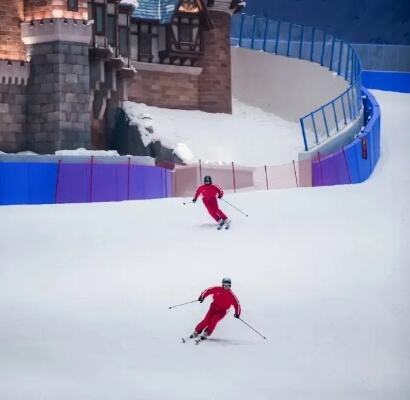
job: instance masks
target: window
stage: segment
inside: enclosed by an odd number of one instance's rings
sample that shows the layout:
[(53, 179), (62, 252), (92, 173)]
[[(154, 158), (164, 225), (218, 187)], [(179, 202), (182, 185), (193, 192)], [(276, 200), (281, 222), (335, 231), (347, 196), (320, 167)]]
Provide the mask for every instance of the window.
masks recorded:
[(100, 5), (95, 5), (95, 33), (98, 35), (104, 35), (105, 33), (105, 11), (104, 6)]
[(192, 43), (193, 41), (193, 26), (190, 24), (181, 24), (178, 26), (179, 30), (179, 41), (181, 42), (188, 43)]
[(147, 34), (141, 34), (139, 37), (139, 58), (140, 60), (148, 58), (148, 61), (151, 61), (152, 57), (152, 39), (151, 35)]
[(67, 0), (67, 10), (70, 11), (78, 12), (78, 0)]
[(115, 15), (108, 15), (107, 24), (108, 24), (107, 28), (108, 32), (108, 44), (114, 47), (118, 46), (117, 45), (117, 32), (116, 19)]
[(127, 27), (119, 27), (118, 31), (119, 33), (119, 52), (121, 56), (128, 57), (129, 55), (129, 40), (128, 33), (129, 31)]

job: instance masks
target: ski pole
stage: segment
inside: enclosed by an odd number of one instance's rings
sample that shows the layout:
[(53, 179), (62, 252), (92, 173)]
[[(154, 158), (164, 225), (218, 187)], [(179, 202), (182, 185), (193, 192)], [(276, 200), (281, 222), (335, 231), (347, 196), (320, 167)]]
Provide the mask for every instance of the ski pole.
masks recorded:
[(193, 200), (187, 202), (183, 202), (183, 205), (192, 204), (195, 202), (191, 201)]
[(250, 216), (243, 211), (237, 207), (230, 203), (224, 199), (222, 199), (224, 198), (220, 199), (235, 209), (243, 214), (247, 217), (248, 217)]
[(264, 336), (250, 325), (247, 322), (240, 318), (238, 318), (238, 319), (251, 329), (264, 339), (268, 339)]
[(196, 302), (200, 301), (198, 299), (196, 300), (191, 301), (184, 303), (168, 307), (170, 309), (182, 306)]

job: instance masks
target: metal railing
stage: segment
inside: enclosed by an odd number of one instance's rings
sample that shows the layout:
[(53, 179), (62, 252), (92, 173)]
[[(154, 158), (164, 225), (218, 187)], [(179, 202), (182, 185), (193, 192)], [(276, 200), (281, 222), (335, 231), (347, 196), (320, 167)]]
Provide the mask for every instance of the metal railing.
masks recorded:
[(349, 44), (317, 28), (280, 21), (276, 21), (265, 17), (249, 16), (242, 14), (233, 17), (231, 32), (231, 45), (263, 51), (279, 55), (305, 60), (319, 64), (340, 76), (349, 83), (349, 87), (335, 99), (304, 116), (300, 118), (300, 122), (304, 146), (306, 151), (320, 144), (340, 131), (346, 126), (355, 121), (360, 115), (362, 107), (361, 96), (361, 67), (360, 60), (354, 48)]

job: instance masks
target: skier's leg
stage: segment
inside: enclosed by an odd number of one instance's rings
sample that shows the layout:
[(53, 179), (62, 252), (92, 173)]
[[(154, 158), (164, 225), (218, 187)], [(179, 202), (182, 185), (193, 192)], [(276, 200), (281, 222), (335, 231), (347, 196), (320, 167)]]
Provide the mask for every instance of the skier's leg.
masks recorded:
[(211, 217), (215, 219), (216, 222), (219, 222), (220, 218), (218, 213), (218, 209), (216, 205), (211, 202), (209, 203), (204, 203), (206, 207), (208, 212), (211, 216)]
[(218, 208), (217, 210), (217, 214), (219, 218), (225, 221), (229, 218)]
[(209, 322), (210, 319), (213, 313), (209, 310), (202, 321), (198, 323), (198, 324), (195, 328), (195, 333), (199, 334), (208, 326)]
[(206, 326), (205, 332), (207, 336), (210, 336), (214, 330), (219, 321), (224, 318), (226, 314), (216, 313), (211, 316), (211, 317), (207, 327)]

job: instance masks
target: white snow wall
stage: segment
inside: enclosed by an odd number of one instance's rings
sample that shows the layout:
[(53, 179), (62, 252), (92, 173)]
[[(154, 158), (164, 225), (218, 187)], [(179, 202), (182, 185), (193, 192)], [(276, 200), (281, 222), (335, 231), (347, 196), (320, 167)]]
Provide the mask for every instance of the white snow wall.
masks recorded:
[(232, 90), (233, 96), (243, 102), (273, 113), (289, 121), (298, 122), (300, 118), (337, 97), (349, 87), (348, 82), (341, 77), (316, 63), (237, 47), (231, 47), (232, 63)]

